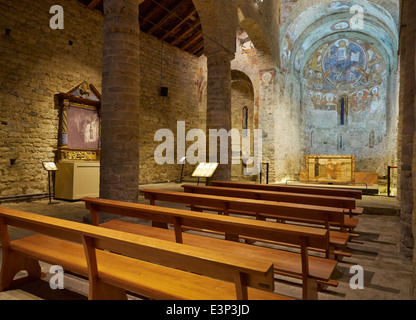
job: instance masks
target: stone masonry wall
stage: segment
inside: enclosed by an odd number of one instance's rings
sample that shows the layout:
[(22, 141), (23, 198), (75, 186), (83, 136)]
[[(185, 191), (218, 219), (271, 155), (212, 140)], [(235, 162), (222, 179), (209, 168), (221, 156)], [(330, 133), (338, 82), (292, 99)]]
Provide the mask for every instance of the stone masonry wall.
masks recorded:
[[(53, 161), (58, 142), (59, 109), (55, 104), (54, 95), (67, 91), (84, 80), (92, 84), (101, 92), (102, 62), (102, 27), (103, 15), (98, 11), (93, 11), (74, 1), (62, 0), (58, 3), (64, 8), (64, 30), (52, 30), (49, 26), (50, 19), (54, 16), (48, 12), (55, 2), (47, 0), (33, 2), (28, 0), (17, 1), (5, 0), (0, 2), (0, 187), (0, 197), (48, 193), (47, 174), (42, 167), (42, 161)], [(176, 135), (176, 123), (181, 120), (186, 122), (186, 130), (198, 127), (198, 116), (193, 116), (198, 106), (197, 74), (198, 66), (197, 58), (165, 44), (162, 51), (162, 44), (158, 39), (141, 33), (140, 47), (141, 75), (140, 127), (140, 172), (139, 183), (157, 182), (180, 179), (181, 165), (158, 166), (154, 160), (154, 151), (159, 143), (153, 140), (156, 130), (168, 127)], [(168, 87), (168, 97), (160, 97), (160, 86)], [(194, 168), (185, 166), (188, 171)], [(16, 159), (13, 165), (10, 159)]]
[[(2, 0), (0, 4), (0, 156), (0, 197), (24, 194), (35, 194), (47, 192), (47, 174), (42, 167), (42, 161), (53, 161), (57, 145), (58, 127), (58, 110), (55, 106), (54, 95), (61, 92), (65, 92), (84, 80), (92, 84), (99, 90), (101, 86), (101, 35), (102, 15), (98, 12), (94, 12), (73, 1), (65, 0), (59, 1), (64, 10), (64, 30), (52, 30), (48, 25), (53, 15), (49, 13), (51, 7), (57, 3), (53, 1), (34, 1), (24, 0), (20, 1)], [(11, 159), (17, 160), (11, 165)]]
[(372, 112), (367, 111), (357, 113), (350, 107), (345, 121), (345, 125), (340, 125), (338, 110), (317, 110), (312, 103), (309, 91), (305, 88), (303, 96), (303, 120), (304, 128), (303, 143), (305, 155), (325, 154), (326, 155), (355, 155), (356, 159), (356, 172), (376, 172), (381, 176), (386, 175), (388, 162), (385, 158), (386, 154), (387, 135), (386, 114), (386, 86), (382, 86), (380, 90), (380, 98), (371, 107)]
[[(190, 129), (199, 128), (198, 103), (198, 86), (197, 82), (198, 70), (198, 58), (166, 44), (162, 46), (162, 42), (155, 38), (142, 34), (141, 41), (141, 93), (140, 116), (141, 120), (140, 127), (140, 183), (157, 182), (179, 180), (182, 166), (178, 164), (177, 153), (177, 121), (185, 121), (185, 135)], [(175, 136), (175, 164), (158, 165), (154, 159), (154, 151), (162, 142), (154, 141), (155, 132), (160, 129), (170, 129)], [(191, 165), (184, 165), (184, 175), (191, 175), (195, 166)], [(168, 88), (168, 97), (162, 97), (159, 90), (162, 86)], [(194, 142), (187, 142), (185, 146), (185, 153), (188, 147)]]

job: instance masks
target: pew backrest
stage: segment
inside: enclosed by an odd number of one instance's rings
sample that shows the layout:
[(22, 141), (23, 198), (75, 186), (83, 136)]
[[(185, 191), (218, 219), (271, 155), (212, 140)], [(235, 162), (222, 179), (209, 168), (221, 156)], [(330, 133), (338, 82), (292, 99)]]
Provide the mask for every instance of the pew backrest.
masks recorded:
[[(310, 262), (311, 257), (308, 253), (308, 248), (322, 248), (328, 258), (329, 254), (329, 233), (326, 229), (300, 226), (228, 216), (223, 216), (200, 212), (142, 204), (94, 198), (83, 198), (86, 208), (90, 210), (94, 224), (100, 225), (99, 213), (107, 213), (165, 223), (173, 224), (176, 242), (182, 243), (183, 237), (189, 240), (183, 233), (188, 227), (210, 231), (215, 231), (277, 242), (286, 244), (290, 242), (301, 249), (298, 257), (293, 256), (289, 259), (285, 254), (289, 254), (284, 250), (273, 250), (278, 257), (280, 252), (285, 256), (283, 265), (279, 264), (278, 271), (287, 274), (298, 274), (302, 280), (303, 299), (316, 299), (315, 289), (317, 279), (327, 282), (334, 267), (334, 260), (321, 258), (317, 266), (314, 260)], [(141, 225), (135, 228), (136, 224), (124, 222), (122, 229), (128, 232), (141, 233), (145, 226)], [(103, 227), (120, 228), (118, 222), (123, 223), (123, 221), (114, 220), (115, 225), (111, 224), (113, 221), (102, 223)], [(156, 232), (148, 231), (156, 237), (163, 232), (158, 233), (155, 228), (148, 228)], [(223, 251), (218, 249), (218, 244), (214, 243), (213, 248), (217, 251)], [(197, 236), (203, 238), (211, 238), (203, 235)], [(232, 244), (232, 241), (219, 240), (225, 242)], [(311, 267), (315, 276), (310, 274)], [(245, 245), (250, 251), (251, 245)], [(239, 252), (247, 252), (244, 250), (235, 250)], [(293, 251), (293, 255), (299, 254)], [(220, 239), (211, 239), (217, 241)]]
[(247, 183), (242, 182), (220, 181), (210, 181), (211, 186), (225, 187), (238, 188), (245, 188), (262, 190), (284, 192), (291, 192), (307, 194), (313, 194), (333, 196), (349, 197), (357, 199), (362, 199), (362, 191), (357, 189), (351, 189), (319, 187), (295, 186), (291, 185), (269, 184)]
[(247, 297), (247, 286), (270, 291), (274, 291), (273, 265), (268, 263), (253, 261), (244, 258), (238, 255), (226, 255), (210, 250), (137, 235), (120, 231), (108, 229), (76, 222), (0, 207), (0, 227), (3, 253), (7, 254), (11, 247), (11, 242), (9, 237), (8, 226), (25, 229), (63, 240), (82, 244), (85, 250), (89, 276), (98, 277), (98, 272), (96, 256), (96, 249), (105, 250), (112, 253), (134, 258), (148, 262), (203, 275), (226, 281), (235, 283), (238, 297), (243, 298)]
[(90, 210), (94, 224), (99, 225), (99, 213), (103, 212), (138, 218), (165, 223), (172, 224), (175, 230), (176, 241), (182, 243), (182, 228), (190, 227), (215, 231), (278, 242), (284, 242), (299, 245), (303, 244), (307, 247), (322, 248), (320, 249), (329, 250), (329, 234), (327, 230), (302, 226), (276, 223), (264, 221), (228, 216), (213, 215), (208, 213), (198, 212), (173, 208), (169, 208), (143, 204), (123, 202), (119, 201), (86, 197), (80, 200), (86, 203), (86, 208)]
[(303, 204), (313, 205), (334, 207), (348, 209), (356, 209), (356, 203), (355, 198), (328, 196), (309, 194), (302, 194), (290, 192), (283, 192), (262, 190), (224, 187), (194, 185), (184, 184), (182, 186), (185, 192), (202, 194), (213, 195), (220, 195), (229, 197), (244, 198), (248, 199), (259, 200), (283, 202)]
[(287, 203), (271, 201), (257, 200), (210, 195), (188, 193), (162, 190), (148, 189), (141, 190), (146, 199), (150, 199), (150, 204), (154, 205), (156, 201), (164, 201), (188, 204), (192, 206), (202, 206), (222, 209), (227, 216), (230, 211), (237, 212), (245, 212), (272, 217), (283, 220), (288, 220), (301, 222), (314, 221), (325, 225), (329, 231), (330, 223), (336, 223), (343, 227), (345, 217), (343, 209), (327, 207), (307, 205), (294, 203)]

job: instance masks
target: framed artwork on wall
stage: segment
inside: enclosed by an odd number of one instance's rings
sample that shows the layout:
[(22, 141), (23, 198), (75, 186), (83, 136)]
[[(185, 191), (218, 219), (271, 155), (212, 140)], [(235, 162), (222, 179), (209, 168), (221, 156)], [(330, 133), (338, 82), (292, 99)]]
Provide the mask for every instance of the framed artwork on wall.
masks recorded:
[(65, 93), (61, 93), (57, 95), (60, 108), (60, 118), (57, 160), (86, 161), (99, 161), (100, 157), (100, 125), (101, 95), (92, 84), (91, 85), (84, 81)]

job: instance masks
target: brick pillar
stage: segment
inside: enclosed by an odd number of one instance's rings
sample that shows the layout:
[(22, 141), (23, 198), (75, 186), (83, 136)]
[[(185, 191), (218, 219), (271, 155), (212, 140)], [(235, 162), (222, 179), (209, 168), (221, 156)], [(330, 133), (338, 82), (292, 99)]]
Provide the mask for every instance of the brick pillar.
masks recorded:
[(207, 130), (206, 128), (207, 139), (208, 155), (217, 154), (218, 163), (220, 160), (220, 156), (228, 156), (228, 164), (220, 164), (211, 180), (231, 180), (231, 139), (228, 137), (228, 150), (221, 148), (219, 138), (217, 142), (217, 150), (210, 150), (208, 136), (211, 130), (217, 130), (224, 129), (229, 133), (231, 129), (231, 61), (235, 56), (224, 50), (208, 55), (207, 60), (208, 75), (207, 88)]
[(140, 50), (139, 33), (139, 0), (104, 0), (103, 43), (102, 109), (102, 137), (100, 191), (100, 197), (110, 199), (133, 202), (138, 201), (139, 165), (139, 125), (140, 71), (139, 54)]
[(416, 68), (415, 58), (416, 24), (412, 16), (416, 13), (416, 2), (409, 0), (403, 2), (405, 9), (403, 10), (404, 14), (402, 18), (401, 47), (401, 68), (401, 84), (400, 101), (401, 157), (400, 180), (401, 229), (400, 250), (403, 256), (408, 257), (412, 257), (413, 244), (412, 231), (413, 193), (413, 183), (412, 172), (416, 167), (413, 166), (413, 138), (415, 131), (415, 101), (414, 92), (416, 83), (415, 79), (416, 73), (415, 66)]
[(400, 230), (400, 252), (404, 258), (411, 258), (413, 255), (414, 272), (411, 293), (416, 300), (416, 248), (415, 244), (416, 224), (416, 209), (414, 205), (416, 197), (416, 160), (414, 156), (416, 153), (416, 124), (415, 113), (416, 63), (416, 22), (414, 18), (416, 11), (416, 1), (412, 0), (403, 0), (401, 13), (403, 11), (400, 44), (400, 119), (399, 123), (400, 137), (400, 158), (401, 156), (399, 195), (400, 203), (400, 217), (401, 221)]

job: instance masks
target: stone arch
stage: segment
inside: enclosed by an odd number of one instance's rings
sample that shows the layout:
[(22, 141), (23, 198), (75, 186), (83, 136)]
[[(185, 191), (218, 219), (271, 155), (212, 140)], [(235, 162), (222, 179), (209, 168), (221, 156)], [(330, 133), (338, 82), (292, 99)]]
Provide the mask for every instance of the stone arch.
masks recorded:
[(197, 0), (192, 0), (200, 18), (204, 37), (205, 56), (216, 53), (216, 52), (224, 50), (232, 54), (234, 51), (234, 35), (232, 30), (235, 30), (238, 24), (237, 7), (235, 3), (231, 1), (198, 0)]
[(258, 24), (254, 19), (250, 18), (246, 18), (240, 22), (240, 27), (244, 29), (246, 31), (254, 45), (258, 54), (266, 54), (270, 55), (271, 53), (270, 47), (268, 42), (262, 30)]
[(254, 87), (252, 82), (249, 76), (245, 73), (239, 70), (233, 69), (231, 71), (231, 78), (232, 82), (238, 82), (242, 85), (239, 86), (243, 89), (244, 88), (247, 92), (251, 99), (254, 99)]
[[(254, 120), (255, 124), (254, 128), (258, 129), (259, 100), (260, 86), (260, 81), (259, 77), (260, 67), (259, 59), (269, 61), (268, 59), (262, 58), (262, 55), (260, 53), (260, 59), (258, 54), (259, 50), (255, 47), (255, 44), (251, 41), (251, 37), (249, 37), (245, 40), (249, 40), (251, 50), (243, 51), (240, 42), (242, 41), (237, 31), (236, 46), (240, 45), (240, 48), (236, 48), (236, 59), (231, 63), (232, 73), (232, 80), (236, 81), (233, 77), (237, 77), (244, 78), (247, 83), (249, 83), (253, 91), (254, 109)], [(248, 34), (244, 28), (240, 27), (239, 30), (244, 31), (243, 35)], [(241, 59), (244, 57), (244, 60)]]
[[(244, 175), (244, 167), (242, 150), (242, 139), (250, 137), (250, 150), (253, 151), (254, 139), (253, 137), (254, 133), (255, 99), (255, 93), (252, 81), (248, 75), (240, 70), (232, 69), (231, 72), (231, 116), (232, 128), (238, 130), (239, 134), (234, 136), (232, 141), (237, 147), (233, 149), (232, 157), (240, 163), (232, 166), (232, 172), (231, 170), (232, 179), (239, 180), (252, 180), (254, 177)], [(250, 133), (243, 132), (243, 129), (247, 129)], [(236, 144), (236, 139), (238, 139), (238, 144)], [(247, 114), (247, 119), (244, 118)]]
[(240, 21), (240, 26), (248, 35), (254, 46), (256, 53), (259, 66), (260, 69), (271, 68), (269, 67), (273, 66), (272, 59), (272, 55), (271, 48), (267, 39), (263, 31), (259, 25), (254, 19), (250, 18), (246, 18)]

